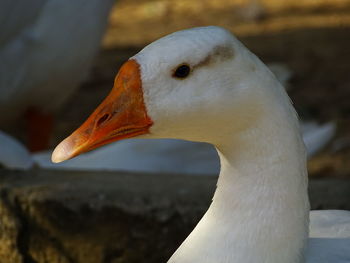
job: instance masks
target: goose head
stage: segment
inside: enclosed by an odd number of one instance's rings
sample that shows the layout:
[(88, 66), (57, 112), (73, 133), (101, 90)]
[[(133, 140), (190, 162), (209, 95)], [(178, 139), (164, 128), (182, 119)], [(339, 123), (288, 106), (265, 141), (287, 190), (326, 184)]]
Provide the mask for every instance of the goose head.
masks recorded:
[(57, 146), (52, 156), (54, 162), (63, 161), (107, 143), (131, 137), (158, 138), (171, 138), (207, 142), (215, 145), (219, 152), (221, 163), (221, 169), (216, 191), (211, 206), (191, 234), (168, 262), (299, 262), (305, 243), (308, 224), (308, 202), (304, 147), (298, 131), (298, 124), (295, 112), (283, 88), (263, 63), (251, 53), (228, 31), (217, 27), (204, 27), (176, 32), (152, 43), (127, 61), (121, 68), (116, 78), (112, 91), (81, 127)]
[(55, 162), (62, 161), (110, 142), (132, 137), (157, 138), (172, 138), (212, 143), (216, 145), (222, 143), (226, 139), (226, 135), (239, 134), (250, 128), (265, 110), (273, 94), (282, 93), (283, 89), (268, 88), (276, 85), (276, 80), (269, 70), (229, 32), (222, 28), (211, 26), (185, 30), (173, 33), (154, 42), (132, 57), (122, 66), (116, 77), (113, 89), (107, 97), (79, 129), (57, 146), (51, 159)]

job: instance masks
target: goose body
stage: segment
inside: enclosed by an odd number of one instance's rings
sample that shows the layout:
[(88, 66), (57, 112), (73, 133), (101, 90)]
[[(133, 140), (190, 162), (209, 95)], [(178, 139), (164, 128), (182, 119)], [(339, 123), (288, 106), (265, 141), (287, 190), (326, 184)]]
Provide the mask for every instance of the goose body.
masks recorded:
[(13, 122), (29, 108), (36, 108), (44, 112), (55, 113), (77, 88), (79, 83), (85, 78), (93, 58), (97, 51), (106, 25), (109, 11), (113, 4), (113, 0), (70, 1), (66, 0), (35, 0), (31, 1), (21, 0), (14, 1), (6, 0), (0, 2), (0, 27), (1, 31), (0, 42), (0, 127)]
[(176, 32), (152, 43), (124, 64), (117, 75), (114, 86), (110, 94), (81, 127), (57, 146), (52, 156), (53, 162), (60, 162), (113, 141), (134, 137), (153, 138), (171, 138), (210, 143), (214, 145), (219, 155), (221, 168), (216, 191), (209, 209), (192, 232), (167, 262), (172, 263), (281, 263), (320, 262), (318, 253), (322, 252), (329, 262), (339, 263), (350, 261), (350, 252), (346, 248), (349, 243), (349, 212), (319, 212), (311, 215), (311, 235), (309, 239), (309, 203), (307, 193), (306, 153), (300, 132), (297, 115), (284, 89), (264, 64), (250, 52), (229, 32), (219, 27), (205, 27)]

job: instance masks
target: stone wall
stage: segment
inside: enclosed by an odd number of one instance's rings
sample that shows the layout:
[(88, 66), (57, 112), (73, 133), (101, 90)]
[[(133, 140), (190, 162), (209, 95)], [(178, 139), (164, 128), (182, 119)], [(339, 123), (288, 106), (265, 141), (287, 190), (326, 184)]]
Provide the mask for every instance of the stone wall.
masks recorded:
[[(165, 262), (188, 234), (206, 210), (210, 202), (216, 183), (216, 177), (198, 177), (192, 176), (129, 174), (125, 173), (52, 171), (33, 170), (25, 173), (0, 170), (0, 263), (76, 263), (114, 263), (135, 262), (152, 263)], [(314, 209), (328, 209), (333, 208), (350, 209), (350, 181), (338, 179), (322, 179), (310, 181), (310, 199)]]

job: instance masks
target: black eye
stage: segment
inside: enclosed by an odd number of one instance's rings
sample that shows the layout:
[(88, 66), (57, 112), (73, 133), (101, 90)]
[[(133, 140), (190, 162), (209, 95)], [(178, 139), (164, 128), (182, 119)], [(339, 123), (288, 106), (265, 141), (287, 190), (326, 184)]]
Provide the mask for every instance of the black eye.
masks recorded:
[(190, 73), (191, 70), (189, 65), (185, 64), (181, 64), (183, 65), (178, 66), (173, 74), (174, 77), (182, 79), (187, 77)]

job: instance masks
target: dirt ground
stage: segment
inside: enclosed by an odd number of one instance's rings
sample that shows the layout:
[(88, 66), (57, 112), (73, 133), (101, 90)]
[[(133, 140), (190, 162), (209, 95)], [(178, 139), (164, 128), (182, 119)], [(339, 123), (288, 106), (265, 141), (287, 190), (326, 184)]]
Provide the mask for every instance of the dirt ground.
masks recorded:
[(102, 49), (98, 56), (88, 79), (59, 115), (55, 131), (54, 145), (78, 126), (99, 103), (112, 87), (113, 79), (121, 63), (134, 54), (148, 43), (164, 35), (177, 30), (196, 26), (217, 25), (227, 28), (236, 34), (242, 42), (265, 62), (277, 62), (286, 64), (293, 72), (289, 93), (302, 118), (312, 118), (323, 122), (332, 120), (337, 123), (337, 135), (325, 150), (309, 161), (310, 175), (315, 177), (332, 176), (350, 178), (350, 28), (350, 0), (305, 0), (301, 1), (257, 0), (246, 1), (242, 0), (176, 0), (121, 0), (116, 3), (110, 18), (110, 23), (105, 36)]

